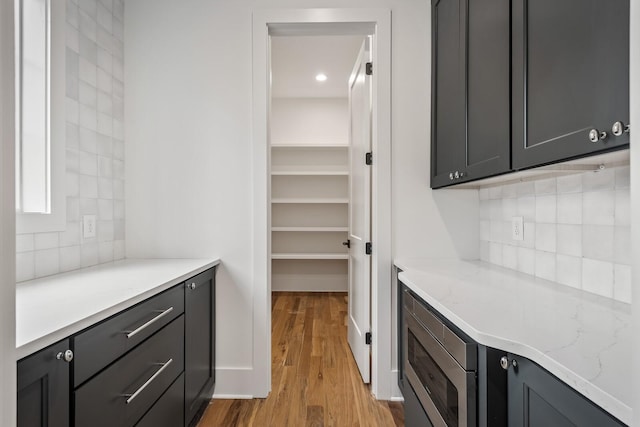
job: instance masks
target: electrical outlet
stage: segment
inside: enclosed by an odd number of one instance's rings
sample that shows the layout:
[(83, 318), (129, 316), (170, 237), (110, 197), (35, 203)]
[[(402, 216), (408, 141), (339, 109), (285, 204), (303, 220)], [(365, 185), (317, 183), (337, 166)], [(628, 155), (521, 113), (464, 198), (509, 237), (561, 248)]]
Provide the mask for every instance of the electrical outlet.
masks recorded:
[(96, 215), (83, 215), (83, 238), (96, 238)]
[(511, 222), (511, 236), (512, 240), (517, 241), (522, 241), (524, 240), (523, 217), (512, 217)]

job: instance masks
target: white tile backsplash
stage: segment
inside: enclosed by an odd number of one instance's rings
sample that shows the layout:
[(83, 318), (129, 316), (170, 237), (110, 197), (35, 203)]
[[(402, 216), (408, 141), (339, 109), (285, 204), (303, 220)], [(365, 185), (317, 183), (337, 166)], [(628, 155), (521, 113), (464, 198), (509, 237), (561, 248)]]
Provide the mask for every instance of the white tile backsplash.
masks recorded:
[[(627, 303), (631, 301), (630, 256), (631, 252), (630, 235), (630, 179), (629, 166), (594, 171), (480, 189), (480, 252), (481, 260)], [(510, 225), (512, 216), (522, 216), (524, 220), (524, 241), (511, 240)]]
[(583, 223), (593, 225), (614, 225), (615, 219), (615, 193), (612, 189), (608, 191), (587, 192), (583, 193)]
[(614, 265), (609, 262), (594, 260), (587, 258), (583, 258), (582, 281), (582, 288), (586, 291), (610, 298), (614, 297), (613, 291), (614, 269)]
[[(16, 235), (16, 272), (18, 282), (125, 258), (124, 155), (123, 102), (123, 34), (124, 0), (66, 0), (66, 87), (66, 167), (67, 223), (65, 230), (60, 232)], [(81, 235), (81, 217), (88, 214), (97, 215), (98, 237), (84, 240)]]
[(548, 195), (536, 197), (535, 204), (535, 221), (538, 223), (557, 223), (556, 206), (556, 194), (552, 195)]
[(582, 246), (583, 246), (582, 253), (584, 257), (602, 261), (613, 262), (614, 246), (614, 226), (583, 225), (583, 229)]
[(631, 265), (614, 264), (614, 299), (625, 302), (630, 303), (632, 302), (632, 292), (631, 269)]

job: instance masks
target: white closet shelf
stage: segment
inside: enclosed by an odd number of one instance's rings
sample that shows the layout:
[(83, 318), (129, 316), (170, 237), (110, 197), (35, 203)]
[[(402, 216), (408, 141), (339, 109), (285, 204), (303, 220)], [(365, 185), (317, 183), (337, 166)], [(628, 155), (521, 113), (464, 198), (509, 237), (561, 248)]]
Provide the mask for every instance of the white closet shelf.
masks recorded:
[(347, 253), (273, 253), (271, 257), (272, 259), (281, 260), (343, 260), (347, 260), (349, 256)]
[(347, 144), (271, 144), (271, 147), (276, 149), (283, 148), (321, 148), (347, 148), (350, 146)]
[(342, 170), (330, 170), (329, 168), (325, 169), (313, 170), (306, 170), (302, 168), (297, 169), (289, 170), (273, 170), (271, 173), (272, 176), (348, 176), (348, 171)]
[(275, 204), (348, 204), (349, 200), (348, 198), (274, 198), (270, 201)]
[(319, 227), (321, 226), (315, 227), (310, 227), (298, 226), (300, 227), (292, 226), (286, 227), (272, 227), (271, 230), (275, 232), (348, 232), (348, 227)]

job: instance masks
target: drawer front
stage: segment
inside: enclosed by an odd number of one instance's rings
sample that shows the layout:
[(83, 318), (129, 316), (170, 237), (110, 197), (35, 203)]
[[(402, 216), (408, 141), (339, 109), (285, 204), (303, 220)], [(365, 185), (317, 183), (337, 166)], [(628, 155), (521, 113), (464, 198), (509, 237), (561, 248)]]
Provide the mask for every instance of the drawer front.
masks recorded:
[(184, 370), (184, 316), (180, 316), (148, 340), (83, 385), (74, 392), (75, 426), (109, 427), (115, 426), (124, 427), (133, 426)]
[(180, 285), (149, 299), (79, 334), (73, 338), (74, 344), (74, 388), (83, 383), (102, 369), (152, 335), (184, 312), (184, 287)]
[(184, 374), (181, 374), (178, 378), (156, 403), (151, 409), (136, 425), (136, 427), (177, 427), (183, 425), (184, 413)]

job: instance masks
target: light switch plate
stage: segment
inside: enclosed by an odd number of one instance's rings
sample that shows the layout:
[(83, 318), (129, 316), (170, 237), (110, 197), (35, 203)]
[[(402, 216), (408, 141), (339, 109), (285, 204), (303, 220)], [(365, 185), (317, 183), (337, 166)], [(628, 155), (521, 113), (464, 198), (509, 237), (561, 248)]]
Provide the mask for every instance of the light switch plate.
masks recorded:
[(511, 236), (512, 240), (517, 241), (522, 241), (524, 240), (523, 217), (512, 217), (511, 222)]
[(96, 238), (96, 215), (83, 215), (83, 238)]

